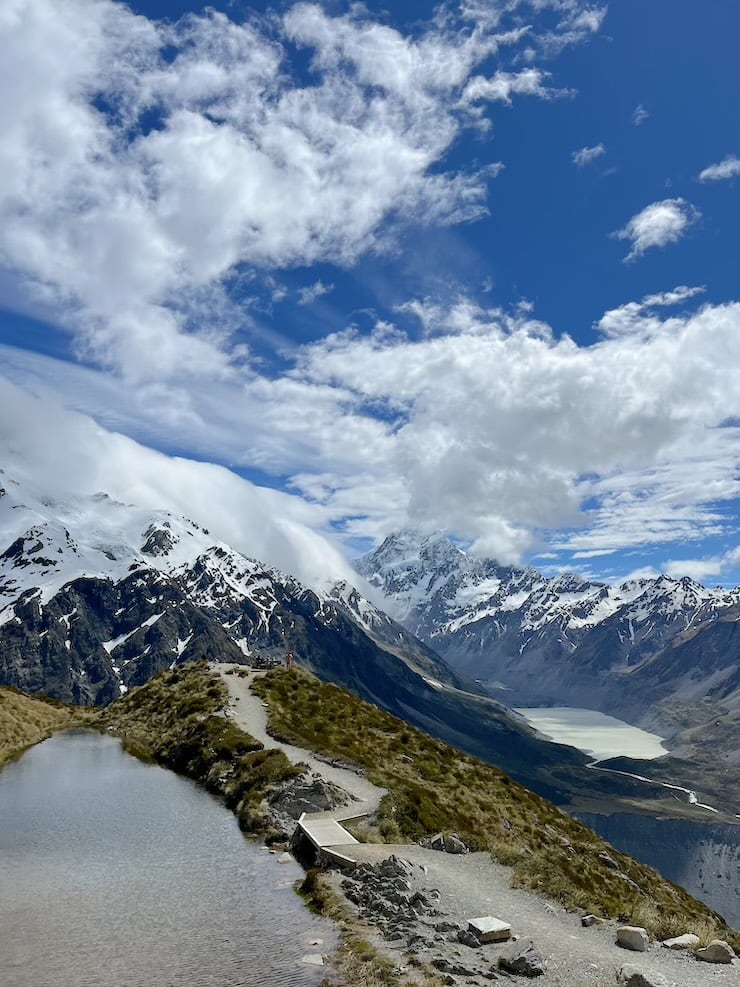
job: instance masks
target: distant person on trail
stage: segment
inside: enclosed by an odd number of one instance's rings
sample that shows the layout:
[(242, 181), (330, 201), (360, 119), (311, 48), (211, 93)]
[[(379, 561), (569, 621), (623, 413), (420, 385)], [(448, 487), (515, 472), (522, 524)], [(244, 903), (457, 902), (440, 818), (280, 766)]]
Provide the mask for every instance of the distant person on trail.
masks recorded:
[(288, 669), (290, 669), (294, 660), (294, 657), (291, 651), (285, 655), (285, 664)]

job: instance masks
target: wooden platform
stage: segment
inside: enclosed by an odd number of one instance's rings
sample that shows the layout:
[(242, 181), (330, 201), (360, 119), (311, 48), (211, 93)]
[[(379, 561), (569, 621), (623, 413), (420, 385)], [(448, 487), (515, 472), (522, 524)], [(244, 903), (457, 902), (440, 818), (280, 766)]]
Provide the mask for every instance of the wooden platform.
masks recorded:
[(318, 850), (331, 847), (355, 845), (359, 842), (336, 820), (329, 818), (301, 818), (297, 824), (304, 834)]

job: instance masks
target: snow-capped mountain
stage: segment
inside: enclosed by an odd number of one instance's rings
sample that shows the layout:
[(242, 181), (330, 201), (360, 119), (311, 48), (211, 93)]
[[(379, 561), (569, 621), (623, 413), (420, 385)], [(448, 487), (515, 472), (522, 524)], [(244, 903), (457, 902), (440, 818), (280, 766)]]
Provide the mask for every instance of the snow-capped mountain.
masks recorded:
[(313, 592), (289, 575), (233, 550), (196, 523), (167, 511), (154, 512), (118, 502), (103, 494), (68, 501), (50, 496), (2, 472), (0, 488), (0, 683), (77, 702), (105, 703), (173, 663), (201, 658), (242, 662), (255, 652), (273, 658), (293, 649), (307, 666), (330, 671), (332, 654), (351, 641), (370, 671), (381, 647), (428, 677), (456, 684), (457, 678), (432, 652), (345, 583)]
[[(442, 535), (421, 536), (408, 530), (388, 537), (378, 549), (358, 561), (358, 572), (386, 595), (388, 612), (442, 655), (454, 668), (502, 692), (507, 703), (519, 705), (558, 703), (614, 710), (616, 701), (633, 712), (665, 697), (740, 699), (740, 651), (718, 652), (696, 664), (691, 657), (717, 626), (735, 622), (740, 612), (740, 590), (709, 589), (689, 579), (634, 579), (618, 586), (588, 581), (569, 573), (550, 579), (533, 568), (504, 566), (470, 556)], [(681, 667), (676, 667), (675, 656), (679, 644), (683, 648)], [(663, 671), (671, 663), (671, 677)]]
[(547, 797), (567, 801), (575, 791), (592, 793), (599, 785), (613, 791), (614, 783), (586, 770), (583, 754), (544, 742), (517, 716), (455, 672), (437, 654), (345, 581), (327, 588), (308, 588), (290, 575), (240, 553), (193, 522), (167, 510), (155, 512), (119, 502), (103, 494), (71, 500), (51, 497), (7, 472), (0, 472), (0, 684), (73, 702), (104, 705), (161, 670), (191, 660), (247, 662), (251, 656), (278, 657), (293, 650), (301, 666), (437, 736), (496, 764)]

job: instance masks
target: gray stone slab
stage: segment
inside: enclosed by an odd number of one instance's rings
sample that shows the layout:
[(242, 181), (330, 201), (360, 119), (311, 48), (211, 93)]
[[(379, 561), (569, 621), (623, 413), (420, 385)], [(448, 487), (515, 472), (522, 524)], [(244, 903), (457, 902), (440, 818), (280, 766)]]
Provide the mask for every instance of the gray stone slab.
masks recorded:
[(511, 928), (510, 924), (502, 920), (492, 916), (484, 916), (468, 920), (468, 928), (482, 943), (491, 942), (499, 942), (508, 940), (511, 936)]

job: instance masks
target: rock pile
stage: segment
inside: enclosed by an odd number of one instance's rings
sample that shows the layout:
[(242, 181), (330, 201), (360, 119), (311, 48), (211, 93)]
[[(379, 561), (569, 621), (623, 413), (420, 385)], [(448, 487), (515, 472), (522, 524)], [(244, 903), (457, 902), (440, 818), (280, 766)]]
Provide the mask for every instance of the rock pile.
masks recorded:
[(352, 873), (352, 877), (346, 877), (341, 885), (348, 899), (358, 906), (360, 917), (376, 926), (386, 938), (392, 941), (406, 940), (409, 946), (424, 944), (431, 945), (432, 939), (419, 930), (419, 920), (432, 918), (438, 914), (435, 905), (440, 893), (436, 891), (413, 891), (409, 878), (415, 866), (408, 862), (393, 855), (386, 860), (374, 865), (367, 863), (360, 864)]
[(287, 839), (294, 833), (296, 820), (304, 813), (313, 813), (327, 811), (347, 804), (352, 801), (351, 796), (339, 786), (327, 781), (317, 772), (303, 774), (284, 783), (269, 797), (269, 820), (271, 828), (282, 834)]
[(357, 906), (359, 916), (379, 930), (388, 943), (408, 955), (417, 956), (440, 974), (443, 984), (459, 983), (453, 978), (483, 978), (485, 983), (500, 977), (499, 970), (525, 977), (537, 977), (546, 970), (544, 959), (529, 938), (514, 942), (501, 954), (501, 943), (485, 944), (470, 926), (449, 920), (439, 908), (440, 891), (422, 886), (420, 890), (414, 890), (414, 879), (427, 872), (425, 868), (395, 856), (376, 864), (362, 863), (340, 882), (347, 898)]

